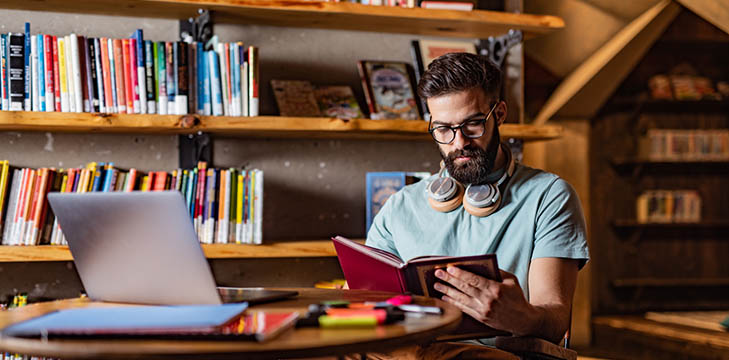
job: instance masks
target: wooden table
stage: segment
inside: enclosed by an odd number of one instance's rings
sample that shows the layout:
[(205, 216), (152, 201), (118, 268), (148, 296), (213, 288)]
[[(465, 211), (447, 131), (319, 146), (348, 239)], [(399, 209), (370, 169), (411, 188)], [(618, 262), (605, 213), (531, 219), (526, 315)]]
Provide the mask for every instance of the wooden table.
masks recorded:
[[(426, 343), (458, 326), (462, 314), (457, 308), (438, 299), (416, 297), (416, 303), (423, 305), (437, 305), (445, 310), (442, 316), (409, 317), (404, 321), (389, 325), (358, 329), (335, 329), (303, 328), (291, 329), (272, 340), (261, 343), (250, 341), (160, 340), (54, 340), (46, 341), (8, 337), (0, 338), (0, 350), (20, 354), (61, 358), (103, 359), (118, 358), (132, 359), (165, 358), (185, 359), (274, 358), (309, 357), (383, 351), (411, 344)], [(382, 301), (395, 294), (360, 290), (336, 290), (300, 288), (298, 298), (253, 306), (254, 310), (293, 311), (305, 312), (308, 305), (328, 300), (369, 301)], [(94, 302), (87, 299), (70, 299), (36, 304), (0, 312), (0, 328), (56, 310), (83, 307), (121, 306), (117, 304)]]

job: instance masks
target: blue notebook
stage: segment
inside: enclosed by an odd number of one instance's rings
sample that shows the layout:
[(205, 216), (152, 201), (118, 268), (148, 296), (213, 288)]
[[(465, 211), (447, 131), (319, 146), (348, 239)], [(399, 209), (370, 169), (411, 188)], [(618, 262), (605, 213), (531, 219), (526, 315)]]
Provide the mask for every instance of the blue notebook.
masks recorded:
[(233, 303), (218, 305), (151, 306), (70, 309), (55, 312), (9, 326), (2, 331), (2, 336), (29, 337), (65, 337), (152, 336), (170, 337), (201, 335), (224, 335), (225, 326), (237, 320), (247, 307), (247, 303)]

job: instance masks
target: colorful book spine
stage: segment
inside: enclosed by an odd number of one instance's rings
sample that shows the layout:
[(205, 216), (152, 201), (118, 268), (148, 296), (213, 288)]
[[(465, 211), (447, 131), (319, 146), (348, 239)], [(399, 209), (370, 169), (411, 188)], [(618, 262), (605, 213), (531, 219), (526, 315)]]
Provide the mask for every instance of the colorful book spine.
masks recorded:
[(81, 81), (81, 70), (79, 52), (79, 45), (78, 38), (75, 33), (70, 35), (71, 43), (71, 59), (73, 78), (73, 82), (75, 105), (75, 112), (81, 112), (84, 110), (83, 99), (83, 84)]
[(146, 73), (145, 50), (145, 43), (142, 29), (137, 29), (134, 34), (135, 54), (137, 70), (137, 94), (139, 103), (140, 113), (144, 114), (149, 113), (147, 107), (147, 78)]
[(61, 77), (59, 67), (59, 57), (58, 40), (57, 36), (52, 36), (53, 65), (54, 92), (54, 105), (55, 111), (62, 111), (61, 88)]
[(7, 83), (8, 79), (7, 75), (8, 69), (7, 56), (7, 34), (0, 34), (0, 110), (9, 110), (8, 91), (8, 87)]
[(137, 62), (138, 64), (137, 55), (138, 57), (136, 39), (134, 38), (130, 38), (128, 43), (129, 51), (129, 77), (131, 89), (132, 90), (128, 92), (131, 94), (133, 113), (137, 114), (141, 113), (141, 108), (139, 86), (138, 69)]
[(144, 90), (146, 101), (146, 112), (150, 114), (156, 114), (156, 95), (157, 91), (155, 85), (155, 77), (153, 48), (152, 50), (153, 43), (149, 40), (144, 40), (144, 54), (145, 76), (145, 92)]
[(7, 52), (8, 62), (8, 68), (9, 110), (16, 111), (20, 111), (24, 110), (25, 98), (25, 72), (24, 55), (25, 51), (24, 49), (25, 43), (23, 34), (16, 34), (12, 33), (8, 35), (8, 48)]
[(117, 113), (128, 113), (126, 89), (125, 85), (126, 81), (125, 79), (126, 75), (123, 57), (123, 46), (121, 38), (111, 40), (113, 47), (113, 62), (116, 81), (115, 85), (117, 104)]
[(175, 98), (176, 88), (176, 73), (177, 69), (176, 64), (176, 59), (174, 51), (174, 42), (167, 42), (165, 45), (165, 61), (166, 75), (167, 105), (167, 114), (176, 114), (176, 102)]
[(56, 111), (55, 106), (55, 95), (54, 72), (53, 49), (53, 37), (49, 35), (43, 35), (44, 50), (45, 82), (45, 107), (46, 111), (51, 112)]
[(69, 112), (70, 110), (69, 92), (67, 79), (68, 75), (66, 57), (66, 38), (58, 38), (58, 57), (60, 80), (61, 110), (63, 112)]
[(214, 51), (208, 51), (208, 58), (210, 89), (212, 109), (212, 115), (221, 116), (224, 114), (223, 102), (220, 77), (218, 54)]
[(249, 116), (258, 116), (259, 114), (259, 59), (258, 48), (254, 46), (248, 46), (248, 67), (249, 75), (248, 73), (249, 91)]
[(38, 86), (38, 111), (46, 111), (46, 105), (45, 96), (46, 88), (45, 81), (46, 77), (45, 70), (45, 63), (44, 40), (43, 41), (44, 35), (36, 35), (37, 49), (37, 68), (38, 72), (37, 76), (38, 78), (37, 82)]
[(23, 109), (27, 111), (32, 111), (31, 102), (31, 96), (30, 92), (31, 88), (30, 49), (31, 51), (30, 27), (30, 23), (26, 22), (24, 25), (23, 46), (23, 95)]
[(38, 52), (38, 48), (37, 35), (32, 35), (30, 43), (31, 47), (30, 55), (31, 67), (31, 111), (40, 111), (39, 102), (39, 83)]
[(166, 46), (164, 42), (157, 42), (154, 50), (156, 62), (155, 65), (158, 75), (156, 80), (158, 85), (157, 89), (158, 95), (158, 114), (168, 114), (168, 105), (169, 101), (167, 97), (167, 86), (166, 55)]
[(184, 42), (175, 42), (176, 69), (175, 73), (176, 85), (175, 99), (176, 107), (176, 114), (181, 115), (187, 114), (189, 106), (188, 100), (189, 92), (189, 73), (188, 44)]

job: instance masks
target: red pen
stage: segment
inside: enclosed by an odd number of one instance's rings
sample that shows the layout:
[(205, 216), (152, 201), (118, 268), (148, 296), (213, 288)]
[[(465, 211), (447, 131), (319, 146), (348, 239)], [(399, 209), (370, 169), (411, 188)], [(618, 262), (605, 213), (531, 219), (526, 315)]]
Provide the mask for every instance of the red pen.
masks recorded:
[(411, 304), (412, 302), (412, 297), (409, 295), (399, 295), (386, 300), (386, 303), (396, 306), (407, 304)]

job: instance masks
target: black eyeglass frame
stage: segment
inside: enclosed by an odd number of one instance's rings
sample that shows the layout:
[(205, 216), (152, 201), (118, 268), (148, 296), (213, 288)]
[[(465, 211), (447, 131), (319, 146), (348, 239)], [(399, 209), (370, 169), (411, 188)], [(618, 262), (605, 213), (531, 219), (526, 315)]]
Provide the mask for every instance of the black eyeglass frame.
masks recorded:
[[(493, 112), (500, 103), (502, 101), (497, 101), (495, 105), (491, 109), (487, 115), (482, 119), (470, 119), (463, 122), (459, 125), (453, 126), (449, 126), (445, 125), (432, 128), (431, 129), (432, 119), (433, 118), (429, 119), (428, 130), (434, 140), (435, 141), (440, 144), (450, 144), (455, 140), (456, 136), (456, 131), (460, 130), (462, 135), (467, 138), (472, 139), (476, 139), (482, 137), (485, 133), (486, 128), (485, 124), (491, 116)], [(475, 125), (474, 123), (475, 121), (479, 122), (483, 129), (480, 135), (469, 135), (464, 132), (463, 128), (468, 124)], [(434, 132), (439, 129), (443, 129), (445, 128), (451, 130), (452, 134), (451, 140), (447, 142), (442, 142), (437, 139)]]

